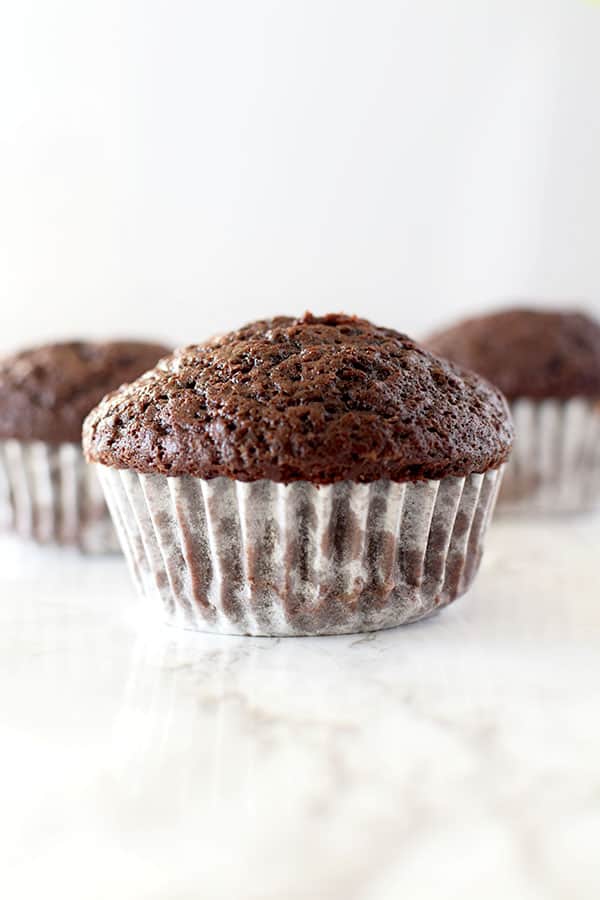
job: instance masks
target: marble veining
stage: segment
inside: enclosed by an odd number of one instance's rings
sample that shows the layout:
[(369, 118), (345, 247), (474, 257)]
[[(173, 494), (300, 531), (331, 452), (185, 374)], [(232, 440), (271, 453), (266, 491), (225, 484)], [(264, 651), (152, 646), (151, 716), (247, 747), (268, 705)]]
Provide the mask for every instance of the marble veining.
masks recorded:
[(6, 897), (60, 896), (64, 900), (193, 900), (281, 900), (394, 900), (399, 897), (519, 900), (590, 900), (600, 894), (600, 716), (600, 607), (596, 556), (600, 517), (534, 523), (504, 520), (492, 524), (481, 572), (469, 594), (434, 619), (386, 632), (323, 638), (243, 638), (184, 632), (161, 625), (136, 597), (122, 558), (82, 558), (74, 552), (29, 547), (7, 537), (0, 541), (0, 736), (3, 764), (0, 770), (0, 884)]

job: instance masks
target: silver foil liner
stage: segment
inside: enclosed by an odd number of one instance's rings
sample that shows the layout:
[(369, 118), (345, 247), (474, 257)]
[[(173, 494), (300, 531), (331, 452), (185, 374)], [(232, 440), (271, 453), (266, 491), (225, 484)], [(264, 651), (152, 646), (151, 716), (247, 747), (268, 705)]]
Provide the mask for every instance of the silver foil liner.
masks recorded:
[(37, 441), (29, 442), (6, 440), (0, 442), (0, 529), (14, 531), (24, 538), (42, 543), (78, 546), (82, 551), (92, 553), (117, 552), (119, 544), (95, 469), (86, 463), (79, 445), (72, 443), (53, 445)]
[(284, 486), (267, 480), (245, 483), (224, 478), (205, 480), (186, 476), (169, 478), (98, 466), (99, 476), (138, 590), (161, 609), (169, 622), (193, 629), (238, 634), (287, 636), (372, 631), (418, 620), (435, 612), (466, 591), (478, 570), (484, 537), (501, 479), (502, 469), (460, 478), (401, 484), (383, 480), (368, 484), (345, 482), (320, 488), (303, 481)]
[(519, 399), (510, 403), (516, 436), (512, 455), (507, 465), (498, 501), (498, 511), (510, 513), (532, 513), (536, 514), (581, 512), (600, 507), (600, 402), (577, 397), (568, 401)]

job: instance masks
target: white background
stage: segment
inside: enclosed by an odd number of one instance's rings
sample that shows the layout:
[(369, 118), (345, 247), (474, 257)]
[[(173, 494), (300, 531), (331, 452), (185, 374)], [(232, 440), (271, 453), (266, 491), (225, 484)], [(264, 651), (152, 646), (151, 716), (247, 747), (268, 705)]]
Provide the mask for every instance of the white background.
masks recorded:
[(517, 296), (587, 303), (600, 309), (600, 4), (584, 0), (296, 0), (187, 0), (23, 0), (3, 4), (0, 20), (0, 350), (50, 337), (144, 333), (186, 343), (261, 315), (344, 309), (416, 334), (461, 312)]

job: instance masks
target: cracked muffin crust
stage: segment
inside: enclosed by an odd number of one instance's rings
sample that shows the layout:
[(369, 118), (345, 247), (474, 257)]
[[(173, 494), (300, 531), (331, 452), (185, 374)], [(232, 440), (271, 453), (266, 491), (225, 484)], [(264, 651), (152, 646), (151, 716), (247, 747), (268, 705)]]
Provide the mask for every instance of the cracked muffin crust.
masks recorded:
[(512, 426), (506, 404), (500, 392), (478, 376), (437, 358), (405, 335), (358, 318), (339, 314), (316, 317), (308, 313), (301, 318), (280, 317), (253, 323), (204, 344), (180, 349), (136, 381), (110, 394), (89, 414), (84, 426), (84, 447), (88, 461), (145, 474), (189, 475), (208, 480), (222, 476), (248, 482), (266, 479), (284, 484), (301, 480), (324, 485), (342, 481), (371, 482), (382, 478), (400, 482), (469, 475), (500, 467), (508, 457), (512, 443)]

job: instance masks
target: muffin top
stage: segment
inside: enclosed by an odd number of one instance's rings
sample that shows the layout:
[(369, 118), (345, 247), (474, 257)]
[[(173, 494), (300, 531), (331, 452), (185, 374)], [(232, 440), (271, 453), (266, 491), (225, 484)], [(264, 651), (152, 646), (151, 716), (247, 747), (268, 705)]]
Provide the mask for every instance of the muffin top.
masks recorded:
[(465, 320), (430, 337), (425, 343), (429, 350), (480, 374), (499, 387), (509, 399), (524, 398), (542, 399), (549, 398), (566, 399), (579, 396), (600, 397), (600, 324), (583, 313), (524, 309), (510, 309), (504, 311)]
[(348, 479), (365, 483), (382, 478), (402, 481), (465, 475), (497, 467), (507, 459), (512, 443), (512, 427), (503, 396), (481, 378), (438, 359), (404, 335), (357, 318), (336, 314), (317, 318), (308, 313), (301, 320), (285, 317), (255, 322), (235, 332), (177, 351), (135, 382), (109, 395), (88, 417), (84, 426), (84, 448), (88, 459), (108, 466), (169, 475), (191, 475), (206, 479), (223, 476), (244, 481), (266, 479), (286, 483), (298, 480), (326, 484)]
[(169, 350), (160, 344), (131, 341), (101, 342), (70, 342), (50, 344), (23, 351), (0, 360), (0, 439), (39, 440), (52, 444), (81, 441), (81, 429), (84, 418), (105, 394), (125, 382), (132, 380), (154, 365)]

